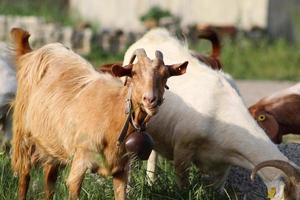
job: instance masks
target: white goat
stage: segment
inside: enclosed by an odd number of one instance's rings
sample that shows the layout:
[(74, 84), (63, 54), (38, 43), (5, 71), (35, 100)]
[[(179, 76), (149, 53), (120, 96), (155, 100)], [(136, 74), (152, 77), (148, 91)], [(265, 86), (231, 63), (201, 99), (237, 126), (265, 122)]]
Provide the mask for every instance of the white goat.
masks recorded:
[[(178, 182), (181, 187), (187, 185), (187, 168), (193, 163), (203, 170), (211, 172), (216, 172), (217, 177), (224, 180), (227, 174), (230, 165), (236, 165), (244, 168), (251, 169), (263, 161), (276, 159), (288, 162), (293, 165), (278, 149), (270, 140), (263, 130), (259, 127), (249, 113), (241, 98), (229, 79), (223, 72), (214, 70), (199, 61), (190, 54), (188, 49), (181, 44), (178, 40), (173, 37), (164, 29), (156, 29), (149, 32), (129, 48), (125, 55), (124, 64), (128, 63), (133, 50), (141, 47), (145, 49), (150, 58), (154, 58), (157, 49), (163, 52), (164, 58), (166, 64), (177, 62), (189, 61), (189, 71), (184, 75), (175, 80), (169, 80), (170, 91), (166, 91), (165, 98), (166, 103), (160, 108), (160, 114), (153, 118), (148, 127), (148, 131), (152, 136), (155, 142), (155, 150), (166, 158), (174, 161), (176, 173), (179, 177)], [(272, 198), (273, 199), (291, 198), (284, 192), (289, 190), (289, 185), (286, 185), (281, 177), (286, 176), (283, 172), (273, 168), (268, 168), (260, 171), (259, 175), (261, 176), (269, 191), (276, 191)]]
[(5, 43), (0, 43), (0, 123), (2, 127), (1, 127), (4, 133), (4, 135), (1, 147), (3, 148), (7, 145), (11, 138), (11, 115), (9, 111), (10, 106), (10, 102), (11, 102), (15, 95), (16, 90), (17, 86), (16, 79), (14, 64), (12, 60), (12, 55), (8, 47)]

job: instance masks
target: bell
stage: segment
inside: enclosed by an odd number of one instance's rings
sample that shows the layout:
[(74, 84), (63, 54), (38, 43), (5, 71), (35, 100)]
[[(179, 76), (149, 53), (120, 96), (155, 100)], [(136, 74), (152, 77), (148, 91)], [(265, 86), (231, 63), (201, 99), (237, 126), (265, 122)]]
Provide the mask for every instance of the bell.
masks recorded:
[(142, 160), (146, 160), (148, 159), (153, 148), (154, 144), (152, 137), (147, 133), (143, 131), (144, 132), (136, 132), (136, 131), (132, 133), (126, 138), (125, 145), (125, 147), (128, 153), (129, 152), (134, 153), (138, 158)]

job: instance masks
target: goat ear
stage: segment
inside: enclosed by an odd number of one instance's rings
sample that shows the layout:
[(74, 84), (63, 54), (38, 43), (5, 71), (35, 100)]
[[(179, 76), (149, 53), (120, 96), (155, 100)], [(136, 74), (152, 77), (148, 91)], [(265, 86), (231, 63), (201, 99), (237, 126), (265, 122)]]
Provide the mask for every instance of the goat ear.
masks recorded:
[(178, 76), (183, 74), (187, 71), (186, 70), (188, 63), (188, 61), (183, 62), (185, 63), (178, 64), (168, 65), (168, 69), (169, 69), (170, 76)]
[(108, 73), (113, 75), (115, 74), (112, 74), (112, 67), (117, 64), (120, 65), (122, 65), (122, 63), (120, 62), (116, 63), (112, 63), (104, 64), (96, 68), (96, 71), (101, 72)]
[(131, 77), (132, 67), (132, 65), (130, 64), (126, 66), (123, 67), (123, 66), (119, 64), (116, 64), (112, 66), (111, 70), (113, 75), (117, 77), (127, 76)]

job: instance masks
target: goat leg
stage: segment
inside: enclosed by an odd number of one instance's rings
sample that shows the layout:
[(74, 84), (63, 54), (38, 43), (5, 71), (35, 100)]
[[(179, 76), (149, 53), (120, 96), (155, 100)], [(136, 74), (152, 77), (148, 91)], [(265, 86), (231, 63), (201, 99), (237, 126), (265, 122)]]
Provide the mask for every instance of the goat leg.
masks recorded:
[(220, 169), (214, 172), (211, 177), (210, 182), (213, 186), (216, 191), (219, 191), (220, 194), (225, 195), (224, 189), (225, 187), (226, 180), (230, 171), (230, 165), (225, 165), (224, 164), (223, 169)]
[(175, 146), (174, 157), (174, 164), (176, 175), (177, 175), (176, 180), (177, 184), (180, 189), (183, 189), (187, 187), (189, 183), (188, 178), (188, 170), (191, 164), (191, 152), (194, 152), (188, 149), (187, 149), (184, 151), (182, 151), (182, 148), (180, 151), (176, 151), (176, 147)]
[(85, 173), (86, 172), (88, 168), (86, 160), (83, 153), (77, 153), (79, 152), (75, 153), (72, 163), (71, 169), (68, 178), (67, 183), (71, 200), (77, 200), (79, 196), (82, 183)]
[(22, 172), (19, 177), (19, 200), (25, 200), (26, 198), (26, 197), (28, 190), (30, 179), (30, 172), (28, 171), (24, 172)]
[(115, 200), (125, 200), (126, 198), (126, 191), (128, 176), (128, 170), (124, 170), (122, 171), (117, 173), (113, 175), (113, 180), (114, 192)]
[(151, 185), (154, 183), (155, 179), (155, 174), (157, 159), (158, 156), (156, 151), (153, 150), (151, 153), (149, 158), (147, 162), (147, 170), (148, 184)]
[(53, 192), (55, 185), (56, 179), (57, 181), (58, 171), (58, 165), (56, 165), (46, 164), (44, 167), (44, 176), (45, 194), (45, 199), (47, 200), (51, 200), (53, 196)]

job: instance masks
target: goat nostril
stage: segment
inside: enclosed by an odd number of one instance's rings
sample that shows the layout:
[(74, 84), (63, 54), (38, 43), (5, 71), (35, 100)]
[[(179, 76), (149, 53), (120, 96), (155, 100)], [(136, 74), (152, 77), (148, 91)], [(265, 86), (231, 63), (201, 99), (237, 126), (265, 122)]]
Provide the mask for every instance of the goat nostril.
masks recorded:
[(156, 101), (157, 97), (155, 96), (150, 96), (144, 95), (143, 98), (142, 98), (145, 103), (150, 104), (154, 104)]
[(145, 96), (143, 96), (143, 101), (147, 101), (147, 97)]
[(155, 102), (156, 98), (154, 95), (151, 99), (150, 97), (150, 103), (151, 103)]

